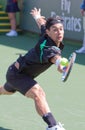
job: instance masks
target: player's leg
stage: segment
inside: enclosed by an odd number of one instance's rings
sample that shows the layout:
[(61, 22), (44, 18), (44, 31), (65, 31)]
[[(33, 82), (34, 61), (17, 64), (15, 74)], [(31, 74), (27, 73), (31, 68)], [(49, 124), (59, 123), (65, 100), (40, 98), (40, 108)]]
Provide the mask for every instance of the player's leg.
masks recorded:
[(16, 91), (8, 81), (2, 86), (0, 86), (0, 95), (10, 95), (15, 93)]
[(18, 70), (15, 66), (16, 65), (11, 65), (13, 66), (10, 66), (8, 70), (6, 75), (7, 81), (7, 82), (4, 86), (5, 90), (9, 92), (16, 92), (16, 90), (18, 91), (27, 97), (32, 98), (34, 100), (36, 109), (38, 113), (48, 125), (48, 128), (46, 129), (51, 130), (55, 130), (55, 127), (58, 130), (66, 130), (63, 127), (57, 124), (55, 119), (52, 114), (49, 108), (48, 103), (47, 103), (45, 94), (43, 90), (37, 83), (37, 82), (27, 75), (21, 74), (20, 74)]
[(37, 84), (35, 85), (31, 88), (31, 89), (26, 92), (25, 96), (33, 99), (34, 100), (36, 109), (38, 113), (43, 119), (47, 124), (48, 126), (47, 130), (57, 130), (55, 129), (60, 130), (65, 130), (59, 123), (58, 125), (58, 121), (57, 123), (54, 117), (51, 112), (46, 99), (45, 93), (41, 87)]
[(26, 97), (30, 97), (30, 98), (34, 99), (37, 112), (39, 113), (39, 115), (43, 116), (45, 114), (50, 112), (50, 111), (49, 107), (47, 103), (45, 94), (42, 88), (37, 84), (33, 86), (25, 95)]
[(13, 83), (11, 83), (13, 79), (14, 83), (16, 82), (15, 75), (16, 70), (15, 72), (14, 69), (10, 66), (7, 71), (6, 74), (6, 83), (2, 86), (0, 86), (0, 95), (6, 95), (4, 94), (8, 95), (12, 94), (16, 92), (16, 89), (12, 86), (14, 86)]
[(10, 92), (5, 89), (4, 86), (0, 86), (0, 95), (10, 95), (14, 93), (15, 92)]

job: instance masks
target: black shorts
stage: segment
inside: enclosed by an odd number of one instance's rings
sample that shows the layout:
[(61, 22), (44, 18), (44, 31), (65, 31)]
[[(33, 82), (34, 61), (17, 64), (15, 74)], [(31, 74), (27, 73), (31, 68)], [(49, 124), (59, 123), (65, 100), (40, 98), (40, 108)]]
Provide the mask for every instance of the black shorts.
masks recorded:
[(11, 3), (13, 4), (8, 4), (6, 7), (6, 12), (11, 13), (15, 13), (20, 11), (20, 10), (17, 3)]
[(19, 70), (13, 65), (9, 67), (6, 75), (7, 82), (5, 83), (4, 88), (9, 92), (14, 92), (18, 91), (24, 95), (25, 95), (26, 92), (36, 84), (38, 83), (33, 79), (27, 75), (20, 73), (19, 74)]

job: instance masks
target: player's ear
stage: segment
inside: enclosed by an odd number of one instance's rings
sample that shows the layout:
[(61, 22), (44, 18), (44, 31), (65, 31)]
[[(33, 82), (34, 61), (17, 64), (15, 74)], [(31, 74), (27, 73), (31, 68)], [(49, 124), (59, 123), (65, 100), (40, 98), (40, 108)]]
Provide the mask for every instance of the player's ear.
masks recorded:
[(49, 29), (46, 29), (46, 34), (50, 35), (49, 34)]

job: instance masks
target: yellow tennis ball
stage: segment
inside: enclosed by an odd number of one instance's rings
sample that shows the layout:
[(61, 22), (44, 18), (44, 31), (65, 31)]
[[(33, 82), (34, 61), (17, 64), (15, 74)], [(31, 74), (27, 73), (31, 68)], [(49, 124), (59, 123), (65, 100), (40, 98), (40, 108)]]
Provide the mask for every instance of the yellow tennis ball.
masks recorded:
[(68, 59), (64, 58), (63, 58), (62, 57), (60, 64), (63, 66), (68, 66), (68, 62), (69, 64)]

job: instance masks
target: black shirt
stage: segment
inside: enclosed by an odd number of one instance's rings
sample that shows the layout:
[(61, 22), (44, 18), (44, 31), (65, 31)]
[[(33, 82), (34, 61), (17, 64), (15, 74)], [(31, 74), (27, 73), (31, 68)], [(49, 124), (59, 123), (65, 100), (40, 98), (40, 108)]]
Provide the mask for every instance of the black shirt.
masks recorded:
[(55, 43), (46, 33), (45, 35), (45, 30), (43, 25), (41, 28), (41, 36), (37, 44), (36, 44), (34, 48), (33, 48), (29, 51), (23, 56), (21, 56), (16, 60), (18, 61), (20, 65), (19, 70), (20, 73), (23, 73), (28, 75), (32, 77), (33, 78), (34, 78), (49, 68), (52, 64), (50, 61), (50, 57), (51, 58), (57, 54), (61, 54), (61, 50), (63, 50), (64, 46), (61, 42), (59, 48), (55, 46), (57, 45)]

